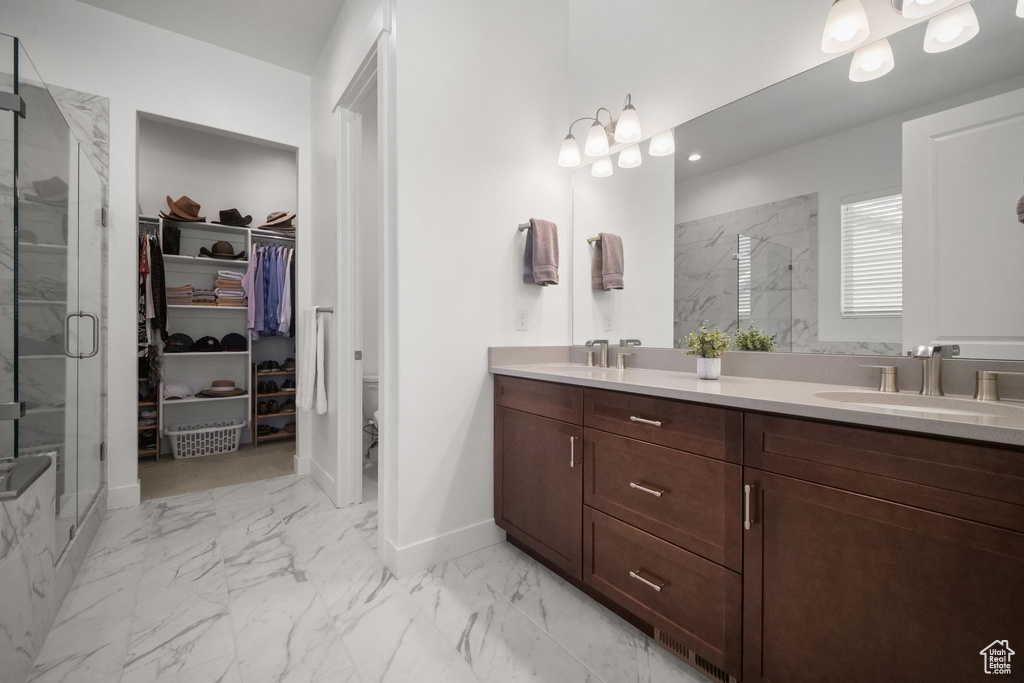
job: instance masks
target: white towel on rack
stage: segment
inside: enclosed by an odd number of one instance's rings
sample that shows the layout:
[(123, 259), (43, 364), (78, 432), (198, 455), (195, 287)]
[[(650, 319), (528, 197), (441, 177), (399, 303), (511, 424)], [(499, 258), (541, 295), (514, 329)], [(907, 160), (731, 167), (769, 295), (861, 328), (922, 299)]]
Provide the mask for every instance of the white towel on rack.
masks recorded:
[(324, 323), (316, 313), (315, 307), (301, 311), (299, 322), (303, 341), (298, 359), (299, 373), (297, 390), (298, 396), (298, 406), (301, 410), (310, 411), (314, 410), (321, 415), (327, 412), (327, 403), (324, 368), (325, 338)]

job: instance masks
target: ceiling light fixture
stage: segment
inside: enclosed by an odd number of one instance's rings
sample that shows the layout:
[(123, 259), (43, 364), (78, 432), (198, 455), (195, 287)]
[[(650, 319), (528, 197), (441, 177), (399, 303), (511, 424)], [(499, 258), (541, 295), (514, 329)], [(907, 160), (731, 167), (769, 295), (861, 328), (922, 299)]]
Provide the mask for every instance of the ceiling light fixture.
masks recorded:
[(672, 128), (654, 136), (651, 140), (649, 147), (649, 154), (653, 157), (658, 157), (671, 155), (675, 152), (674, 133)]
[(618, 166), (625, 169), (636, 168), (642, 164), (642, 154), (638, 144), (634, 144), (624, 149), (619, 153), (618, 162)]
[(894, 58), (891, 46), (888, 39), (883, 39), (860, 48), (855, 51), (849, 72), (850, 80), (856, 82), (864, 82), (880, 78), (894, 69)]
[(943, 52), (961, 46), (976, 36), (979, 31), (978, 19), (970, 4), (965, 4), (929, 20), (926, 30), (924, 42), (924, 51), (930, 53)]
[(837, 54), (859, 46), (866, 41), (870, 33), (867, 16), (863, 6), (859, 0), (835, 0), (831, 8), (824, 28), (821, 46), (822, 51), (828, 54)]
[(591, 176), (601, 178), (610, 176), (614, 173), (614, 168), (610, 157), (604, 157), (594, 162), (592, 166)]
[(701, 160), (702, 158), (701, 154), (697, 153), (692, 153), (688, 158), (689, 161), (694, 162)]

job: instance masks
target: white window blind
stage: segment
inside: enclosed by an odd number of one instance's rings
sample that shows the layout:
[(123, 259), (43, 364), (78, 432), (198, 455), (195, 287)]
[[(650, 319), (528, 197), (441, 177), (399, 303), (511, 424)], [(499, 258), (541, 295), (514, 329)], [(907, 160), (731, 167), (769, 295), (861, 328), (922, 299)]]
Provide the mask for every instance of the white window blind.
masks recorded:
[(751, 316), (751, 238), (741, 234), (738, 238), (738, 315), (742, 325), (742, 320)]
[(842, 312), (843, 318), (882, 317), (897, 317), (902, 315), (902, 194), (897, 194), (843, 204), (841, 210), (841, 283)]

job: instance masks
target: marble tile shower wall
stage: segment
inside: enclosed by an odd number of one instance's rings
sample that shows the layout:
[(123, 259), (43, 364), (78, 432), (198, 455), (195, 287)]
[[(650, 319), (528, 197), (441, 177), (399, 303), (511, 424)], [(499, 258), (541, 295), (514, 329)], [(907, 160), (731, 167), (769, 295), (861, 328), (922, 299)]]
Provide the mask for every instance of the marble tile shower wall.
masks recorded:
[(43, 644), (55, 617), (60, 600), (56, 585), (54, 516), (56, 468), (51, 466), (20, 499), (0, 504), (0, 631), (0, 679), (6, 683), (17, 683), (26, 679), (36, 655)]
[[(792, 260), (791, 326), (787, 336), (785, 326), (779, 327), (780, 349), (791, 343), (791, 351), (801, 353), (850, 353), (895, 355), (902, 352), (899, 344), (822, 341), (818, 339), (818, 194), (813, 193), (700, 219), (680, 223), (675, 226), (675, 334), (677, 339), (699, 326), (701, 320), (735, 332), (737, 289), (736, 262), (733, 258), (738, 234), (790, 249)], [(784, 297), (775, 297), (765, 304), (777, 312), (785, 306)], [(779, 317), (770, 314), (761, 319), (766, 321)], [(773, 287), (770, 275), (766, 289)]]

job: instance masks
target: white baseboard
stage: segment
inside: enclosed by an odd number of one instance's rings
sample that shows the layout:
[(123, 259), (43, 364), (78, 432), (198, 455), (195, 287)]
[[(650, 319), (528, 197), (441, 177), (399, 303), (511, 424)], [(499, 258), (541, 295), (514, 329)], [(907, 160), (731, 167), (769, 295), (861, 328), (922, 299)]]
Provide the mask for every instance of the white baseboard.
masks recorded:
[(311, 458), (305, 458), (306, 475), (307, 473), (328, 496), (336, 506), (338, 505), (337, 496), (337, 485), (335, 477), (326, 470), (321, 467), (321, 465)]
[(138, 481), (133, 485), (131, 485), (108, 489), (107, 500), (107, 505), (108, 509), (115, 509), (139, 506), (141, 498), (141, 489)]
[(311, 458), (306, 457), (300, 458), (297, 454), (293, 456), (294, 470), (294, 474), (302, 476), (309, 475), (311, 468)]
[(505, 540), (505, 533), (490, 519), (448, 533), (399, 548), (389, 540), (384, 541), (384, 561), (389, 570), (400, 579), (436, 565), (442, 562), (474, 552)]

